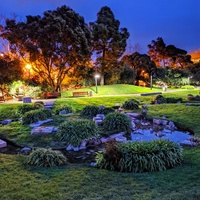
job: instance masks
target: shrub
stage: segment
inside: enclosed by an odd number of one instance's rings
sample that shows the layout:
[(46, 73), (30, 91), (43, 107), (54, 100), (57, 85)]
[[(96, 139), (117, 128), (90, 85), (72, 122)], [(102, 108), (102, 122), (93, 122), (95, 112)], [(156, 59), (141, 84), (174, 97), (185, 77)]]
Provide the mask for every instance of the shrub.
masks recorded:
[(44, 167), (48, 167), (59, 166), (63, 165), (67, 163), (67, 158), (59, 151), (57, 151), (50, 149), (39, 148), (34, 150), (29, 154), (27, 161), (27, 164), (35, 166)]
[(136, 142), (118, 143), (118, 147), (115, 145), (109, 147), (112, 147), (119, 152), (109, 156), (107, 156), (108, 153), (108, 148), (104, 151), (98, 152), (96, 158), (96, 165), (97, 167), (111, 170), (115, 170), (125, 172), (135, 172), (135, 173), (160, 171), (164, 170), (180, 165), (183, 159), (181, 147), (179, 145), (167, 140), (154, 140), (156, 141), (144, 142)]
[(32, 110), (28, 112), (25, 113), (22, 117), (22, 124), (29, 124), (37, 122), (40, 120), (44, 120), (47, 119), (47, 118), (52, 116), (51, 111), (47, 109), (39, 109), (37, 110)]
[(75, 112), (75, 110), (72, 106), (68, 105), (62, 105), (60, 106), (56, 106), (53, 108), (53, 112), (58, 115), (60, 112), (60, 111), (64, 110), (67, 112), (65, 113), (70, 113)]
[(69, 145), (77, 146), (81, 144), (82, 140), (87, 139), (98, 136), (98, 128), (96, 124), (93, 121), (89, 120), (78, 120), (76, 121), (68, 121), (61, 123), (58, 129), (57, 136), (60, 141), (64, 141)]
[(182, 88), (180, 89), (194, 89), (196, 88), (192, 85), (185, 85), (180, 87)]
[(135, 110), (139, 108), (139, 104), (140, 104), (138, 100), (134, 99), (130, 99), (126, 101), (122, 104), (122, 108), (129, 110)]
[(95, 116), (98, 114), (99, 107), (97, 106), (87, 106), (85, 107), (84, 107), (81, 113), (82, 116), (94, 117)]
[(166, 98), (165, 98), (161, 95), (157, 95), (154, 101), (154, 103), (160, 104), (164, 104), (167, 103)]
[(23, 104), (19, 106), (17, 110), (17, 113), (22, 116), (23, 115), (27, 112), (28, 112), (35, 109), (35, 107), (31, 104)]
[(182, 102), (182, 98), (174, 98), (170, 97), (172, 98), (166, 98), (166, 102), (169, 103), (176, 103), (180, 102), (181, 103)]
[(114, 108), (100, 107), (99, 106), (98, 113), (98, 114), (102, 114), (106, 115), (112, 112), (115, 112), (115, 109)]
[(121, 113), (117, 112), (114, 112), (110, 113), (104, 118), (103, 123), (103, 130), (108, 131), (125, 131), (126, 133), (130, 133), (131, 131), (131, 121), (129, 117)]

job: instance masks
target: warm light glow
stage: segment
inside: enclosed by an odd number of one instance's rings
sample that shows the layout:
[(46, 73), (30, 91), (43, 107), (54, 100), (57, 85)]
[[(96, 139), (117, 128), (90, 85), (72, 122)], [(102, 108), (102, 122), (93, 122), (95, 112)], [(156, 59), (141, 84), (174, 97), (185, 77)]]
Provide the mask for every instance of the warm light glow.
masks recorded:
[(25, 68), (30, 70), (31, 69), (31, 65), (29, 64), (28, 64), (25, 66), (27, 67)]
[(99, 78), (101, 76), (99, 74), (95, 74), (95, 78)]

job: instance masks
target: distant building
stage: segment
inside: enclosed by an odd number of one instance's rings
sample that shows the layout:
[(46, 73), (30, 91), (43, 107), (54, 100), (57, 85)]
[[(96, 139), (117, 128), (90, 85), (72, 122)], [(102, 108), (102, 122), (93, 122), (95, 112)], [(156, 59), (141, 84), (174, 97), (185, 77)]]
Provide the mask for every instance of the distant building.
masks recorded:
[(195, 52), (188, 54), (191, 55), (191, 62), (192, 60), (195, 64), (196, 63), (200, 62), (200, 52)]

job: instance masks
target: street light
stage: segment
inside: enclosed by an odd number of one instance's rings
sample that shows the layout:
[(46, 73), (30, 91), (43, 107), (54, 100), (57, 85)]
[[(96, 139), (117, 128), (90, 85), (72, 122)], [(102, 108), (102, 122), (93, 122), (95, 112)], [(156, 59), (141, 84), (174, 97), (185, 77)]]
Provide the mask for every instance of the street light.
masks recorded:
[(96, 92), (96, 95), (98, 93), (97, 82), (97, 81), (100, 76), (99, 74), (95, 74), (94, 78), (95, 77)]

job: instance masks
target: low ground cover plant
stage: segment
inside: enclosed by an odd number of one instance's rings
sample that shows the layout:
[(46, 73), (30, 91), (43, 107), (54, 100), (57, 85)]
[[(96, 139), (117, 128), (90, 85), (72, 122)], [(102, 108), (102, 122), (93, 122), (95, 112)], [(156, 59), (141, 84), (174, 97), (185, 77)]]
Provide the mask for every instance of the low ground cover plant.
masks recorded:
[(71, 120), (67, 121), (66, 121), (60, 124), (58, 131), (56, 135), (60, 141), (62, 141), (66, 142), (67, 145), (79, 146), (81, 144), (82, 140), (87, 139), (94, 137), (98, 137), (98, 127), (93, 121), (89, 120), (78, 120), (74, 121)]
[(65, 165), (67, 162), (67, 158), (59, 151), (54, 150), (50, 149), (41, 148), (37, 148), (30, 153), (27, 158), (27, 164), (30, 165), (41, 167), (51, 167)]
[(96, 158), (96, 167), (105, 169), (118, 171), (125, 172), (133, 172), (137, 173), (148, 172), (162, 171), (176, 166), (181, 164), (183, 159), (182, 150), (179, 145), (167, 140), (154, 140), (156, 141), (144, 142), (137, 142), (117, 143), (116, 141), (112, 141), (108, 142), (104, 151), (98, 151)]

